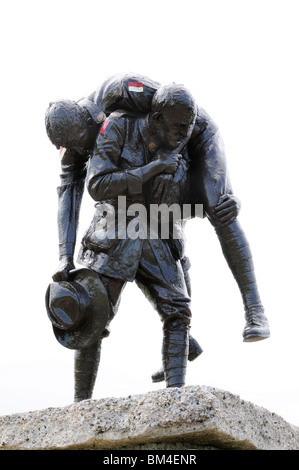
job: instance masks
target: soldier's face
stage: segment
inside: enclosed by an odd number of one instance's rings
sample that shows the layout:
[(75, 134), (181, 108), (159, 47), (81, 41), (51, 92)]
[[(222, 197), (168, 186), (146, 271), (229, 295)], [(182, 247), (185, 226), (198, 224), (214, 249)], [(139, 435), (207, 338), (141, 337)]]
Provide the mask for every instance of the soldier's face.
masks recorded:
[(183, 144), (187, 141), (191, 134), (194, 124), (195, 117), (194, 112), (181, 106), (176, 106), (171, 108), (167, 108), (163, 110), (158, 117), (157, 122), (156, 131), (159, 142), (162, 147), (171, 150), (175, 149)]
[(89, 150), (90, 143), (89, 142), (89, 136), (88, 129), (86, 125), (75, 125), (70, 127), (69, 127), (63, 139), (62, 146), (63, 147), (73, 150), (81, 154)]

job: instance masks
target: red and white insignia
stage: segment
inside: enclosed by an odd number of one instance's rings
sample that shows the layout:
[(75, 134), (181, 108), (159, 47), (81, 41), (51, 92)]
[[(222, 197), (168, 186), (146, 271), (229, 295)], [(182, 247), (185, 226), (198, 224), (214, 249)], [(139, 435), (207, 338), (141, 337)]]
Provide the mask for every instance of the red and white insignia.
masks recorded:
[(65, 148), (61, 146), (59, 151), (59, 155), (61, 159), (62, 159), (66, 151), (66, 148)]
[(138, 92), (143, 92), (143, 84), (140, 82), (136, 82), (130, 81), (132, 82), (128, 82), (129, 91)]
[(106, 119), (101, 128), (100, 133), (100, 134), (104, 134), (105, 131), (108, 127), (111, 122), (111, 121), (108, 120), (110, 119)]

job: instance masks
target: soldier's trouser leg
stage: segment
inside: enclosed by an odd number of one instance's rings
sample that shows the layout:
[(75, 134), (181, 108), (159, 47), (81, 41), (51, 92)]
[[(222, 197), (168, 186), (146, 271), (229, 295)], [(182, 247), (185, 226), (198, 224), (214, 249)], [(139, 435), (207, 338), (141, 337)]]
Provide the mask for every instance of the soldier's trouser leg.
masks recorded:
[(75, 366), (74, 370), (75, 382), (75, 392), (74, 401), (76, 402), (91, 398), (97, 374), (100, 358), (101, 347), (102, 339), (100, 339), (90, 347), (86, 349), (80, 350), (75, 351)]
[(245, 312), (246, 325), (243, 332), (243, 337), (245, 341), (253, 341), (266, 338), (270, 336), (270, 332), (266, 316), (264, 314), (264, 310), (258, 289), (250, 247), (238, 220), (236, 220), (226, 227), (215, 227), (225, 258), (238, 285), (243, 301)]
[[(189, 334), (189, 349), (188, 360), (191, 361), (195, 360), (203, 351), (201, 347), (198, 343), (196, 339), (191, 336), (191, 334)], [(181, 260), (182, 270), (183, 268), (184, 277), (188, 294), (191, 299), (191, 281), (189, 273), (190, 263), (189, 258), (185, 257)]]
[(244, 305), (246, 309), (253, 305), (262, 306), (262, 304), (258, 290), (251, 251), (245, 235), (238, 221), (236, 220), (227, 227), (219, 227), (215, 228), (219, 240), (222, 248), (223, 253), (228, 264), (237, 283), (241, 293)]
[(185, 383), (186, 368), (187, 364), (189, 347), (189, 326), (191, 317), (190, 304), (190, 298), (188, 294), (181, 263), (173, 258), (171, 251), (167, 244), (159, 240), (145, 242), (142, 257), (136, 278), (136, 282), (149, 298), (154, 300), (154, 304), (163, 322), (163, 334), (162, 359), (166, 384), (167, 387), (182, 387)]
[[(195, 360), (203, 351), (201, 347), (198, 343), (195, 338), (194, 339), (189, 332), (189, 347), (188, 360), (191, 361)], [(189, 274), (189, 270), (190, 264), (189, 259), (185, 257), (181, 261), (185, 281), (187, 290), (189, 297), (191, 297), (191, 283)], [(153, 382), (156, 383), (163, 382), (165, 378), (164, 369), (163, 364), (160, 369), (154, 372), (151, 377)]]
[[(74, 377), (75, 381), (75, 392), (74, 401), (76, 402), (91, 398), (96, 380), (100, 359), (102, 339), (110, 334), (106, 329), (102, 337), (90, 347), (85, 349), (75, 351)], [(107, 328), (115, 314), (119, 305), (120, 295), (125, 283), (121, 280), (105, 277), (107, 276), (100, 276), (107, 290), (112, 308), (112, 318), (108, 319)]]

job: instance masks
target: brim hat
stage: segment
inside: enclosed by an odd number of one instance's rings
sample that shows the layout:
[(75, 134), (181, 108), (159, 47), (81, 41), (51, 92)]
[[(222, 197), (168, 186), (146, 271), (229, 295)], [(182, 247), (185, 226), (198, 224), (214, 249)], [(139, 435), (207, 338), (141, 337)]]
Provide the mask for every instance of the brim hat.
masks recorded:
[(89, 347), (97, 341), (102, 336), (111, 312), (111, 307), (106, 289), (96, 272), (86, 268), (71, 271), (67, 281), (54, 282), (49, 285), (46, 292), (46, 307), (49, 319), (52, 323), (54, 334), (60, 344), (70, 349), (84, 349)]

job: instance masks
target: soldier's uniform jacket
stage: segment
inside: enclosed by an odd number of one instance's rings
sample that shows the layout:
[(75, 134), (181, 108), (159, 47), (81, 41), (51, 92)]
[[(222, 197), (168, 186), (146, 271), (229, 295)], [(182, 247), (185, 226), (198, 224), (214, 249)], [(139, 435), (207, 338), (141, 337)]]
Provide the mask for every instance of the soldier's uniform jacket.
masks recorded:
[[(78, 262), (108, 276), (115, 277), (130, 281), (134, 280), (142, 253), (143, 240), (147, 238), (156, 257), (157, 262), (162, 272), (167, 268), (167, 262), (170, 256), (177, 260), (182, 259), (184, 255), (183, 241), (182, 221), (177, 222), (176, 238), (173, 237), (172, 220), (169, 221), (170, 237), (162, 240), (156, 233), (157, 238), (153, 239), (149, 231), (150, 204), (154, 203), (152, 196), (152, 180), (143, 185), (140, 172), (140, 168), (150, 162), (156, 155), (149, 150), (148, 141), (148, 117), (134, 118), (124, 112), (113, 112), (103, 123), (88, 165), (86, 180), (88, 190), (93, 199), (99, 202), (92, 222), (83, 239), (78, 258)], [(185, 149), (177, 171), (173, 177), (167, 200), (167, 205), (186, 203), (186, 189), (190, 187), (188, 168), (189, 168), (189, 158), (187, 149)], [(126, 229), (128, 225), (134, 218), (133, 214), (126, 214), (128, 208), (137, 203), (142, 205), (145, 211), (141, 215), (147, 223), (140, 233), (141, 227), (137, 227), (141, 236), (133, 239)], [(110, 210), (116, 215), (115, 228), (111, 233), (103, 238), (103, 229), (108, 230), (103, 225), (103, 210)], [(121, 235), (118, 229), (124, 219), (126, 227)], [(119, 204), (119, 196), (125, 196), (122, 201), (124, 205)]]

